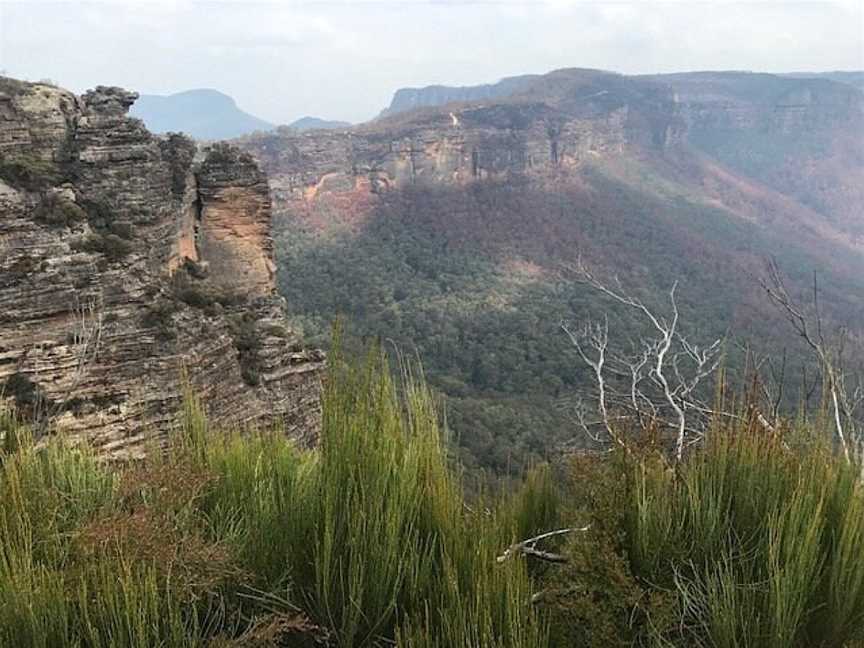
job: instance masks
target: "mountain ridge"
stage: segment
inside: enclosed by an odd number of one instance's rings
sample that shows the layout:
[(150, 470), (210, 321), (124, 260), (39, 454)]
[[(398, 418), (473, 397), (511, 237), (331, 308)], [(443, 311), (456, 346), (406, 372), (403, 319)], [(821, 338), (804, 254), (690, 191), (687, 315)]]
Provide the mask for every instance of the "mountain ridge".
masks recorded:
[[(395, 91), (390, 105), (381, 111), (380, 117), (422, 108), (441, 106), (449, 103), (481, 100), (486, 99), (501, 99), (529, 89), (537, 82), (552, 75), (577, 70), (614, 74), (618, 73), (596, 69), (570, 68), (562, 68), (546, 74), (528, 74), (505, 77), (496, 82), (476, 85), (456, 86), (437, 84), (426, 86), (400, 88)], [(860, 90), (864, 89), (864, 71), (854, 70), (846, 71), (769, 73), (739, 70), (705, 70), (672, 73), (625, 75), (634, 78), (672, 79), (679, 77), (698, 75), (750, 75), (767, 74), (781, 78), (798, 79), (825, 79), (852, 86)]]
[(245, 112), (239, 108), (233, 98), (215, 89), (205, 88), (184, 91), (168, 95), (141, 95), (130, 110), (130, 115), (141, 119), (153, 133), (182, 132), (196, 139), (203, 140), (229, 139), (260, 130), (265, 131), (274, 128), (273, 124)]

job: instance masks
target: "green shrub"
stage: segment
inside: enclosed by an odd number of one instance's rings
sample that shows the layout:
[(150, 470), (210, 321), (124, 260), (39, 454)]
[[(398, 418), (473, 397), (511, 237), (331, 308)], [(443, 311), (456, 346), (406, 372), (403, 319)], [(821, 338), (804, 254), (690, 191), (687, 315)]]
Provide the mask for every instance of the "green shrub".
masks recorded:
[(784, 438), (738, 423), (728, 427), (718, 424), (711, 438), (682, 464), (672, 467), (660, 454), (635, 452), (612, 459), (587, 459), (573, 467), (578, 476), (574, 498), (583, 500), (579, 518), (590, 517), (594, 530), (570, 544), (571, 563), (551, 579), (552, 636), (562, 645), (651, 645), (790, 648), (841, 647), (860, 641), (864, 628), (864, 563), (860, 559), (861, 540), (864, 536), (864, 494), (858, 470), (815, 441), (800, 445), (791, 434)]
[(112, 222), (109, 227), (109, 233), (127, 241), (133, 239), (134, 235), (134, 229), (130, 222)]
[[(798, 432), (772, 436), (743, 424), (717, 425), (705, 445), (674, 466), (654, 450), (635, 447), (606, 456), (576, 458), (562, 471), (540, 465), (510, 492), (466, 500), (460, 479), (448, 461), (437, 405), (419, 374), (406, 366), (394, 376), (380, 351), (372, 351), (364, 363), (346, 363), (337, 343), (325, 389), (319, 449), (301, 450), (276, 431), (219, 431), (207, 421), (206, 404), (187, 387), (182, 415), (168, 452), (153, 451), (145, 461), (112, 467), (56, 438), (37, 448), (20, 419), (0, 409), (4, 448), (0, 454), (0, 646), (238, 646), (266, 640), (272, 645), (428, 648), (499, 648), (653, 646), (740, 648), (851, 648), (864, 639), (864, 496), (859, 469)], [(546, 548), (569, 557), (567, 564), (544, 565), (519, 557), (497, 562), (504, 548), (548, 530), (574, 526), (589, 528), (557, 539)], [(29, 394), (28, 384), (17, 378), (11, 388)]]
[(132, 244), (115, 234), (111, 233), (104, 234), (100, 233), (92, 233), (74, 240), (71, 244), (71, 248), (75, 251), (103, 254), (109, 262), (116, 262), (122, 259), (132, 252), (134, 248)]
[(208, 290), (205, 285), (186, 283), (182, 285), (175, 285), (174, 294), (179, 300), (194, 308), (204, 309), (211, 306), (216, 303), (212, 291)]
[(19, 155), (0, 158), (0, 179), (13, 186), (28, 191), (42, 191), (63, 182), (63, 174), (55, 162), (24, 155)]
[(68, 227), (77, 223), (83, 222), (87, 219), (87, 215), (85, 211), (75, 203), (57, 194), (52, 193), (44, 196), (34, 211), (34, 219), (37, 221), (53, 227)]
[(79, 202), (87, 214), (88, 221), (93, 229), (103, 231), (109, 228), (114, 219), (114, 212), (113, 208), (103, 201), (86, 198), (82, 198)]
[[(539, 470), (514, 502), (497, 505), (491, 500), (466, 508), (459, 483), (447, 464), (435, 404), (421, 380), (407, 372), (402, 383), (394, 383), (383, 355), (374, 351), (365, 364), (347, 365), (337, 355), (326, 391), (320, 450), (302, 451), (278, 433), (220, 434), (206, 421), (205, 404), (188, 389), (178, 431), (168, 453), (152, 452), (146, 460), (125, 466), (109, 466), (56, 438), (40, 449), (27, 441), (3, 454), (0, 469), (0, 645), (55, 647), (233, 646), (258, 645), (372, 647), (397, 644), (405, 646), (533, 648), (546, 644), (543, 622), (530, 607), (531, 581), (522, 560), (498, 566), (494, 556), (521, 532), (548, 523), (556, 514), (542, 499), (552, 489), (549, 473)], [(538, 518), (533, 504), (542, 504)]]
[(227, 307), (237, 306), (244, 303), (247, 299), (243, 295), (218, 288), (206, 281), (207, 274), (203, 268), (193, 262), (186, 260), (181, 271), (176, 272), (172, 278), (172, 292), (176, 298), (191, 306), (212, 314), (214, 306)]
[(677, 601), (667, 590), (649, 588), (634, 572), (633, 555), (627, 545), (633, 543), (626, 530), (626, 520), (631, 486), (625, 476), (630, 468), (624, 456), (616, 454), (605, 458), (588, 456), (572, 458), (567, 465), (569, 480), (565, 487), (567, 494), (565, 516), (571, 524), (581, 527), (588, 526), (587, 531), (570, 536), (560, 551), (570, 558), (567, 564), (549, 570), (544, 574), (545, 590), (539, 604), (549, 613), (552, 645), (562, 647), (629, 646), (652, 637), (657, 630), (674, 626)]
[(176, 331), (173, 325), (173, 316), (177, 311), (177, 305), (169, 299), (163, 298), (157, 298), (153, 302), (144, 312), (141, 318), (141, 324), (146, 328), (154, 329), (157, 339), (164, 341), (169, 341), (176, 338)]

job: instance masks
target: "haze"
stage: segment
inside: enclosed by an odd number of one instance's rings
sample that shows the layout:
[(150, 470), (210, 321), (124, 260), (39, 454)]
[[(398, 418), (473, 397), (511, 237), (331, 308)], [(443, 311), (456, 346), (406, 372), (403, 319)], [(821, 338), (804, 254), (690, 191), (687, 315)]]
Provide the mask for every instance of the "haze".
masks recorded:
[(286, 123), (306, 114), (355, 122), (369, 119), (385, 106), (396, 88), (437, 83), (461, 85), (491, 82), (503, 76), (569, 67), (597, 67), (631, 74), (703, 69), (740, 69), (777, 72), (864, 68), (864, 3), (854, 0), (827, 2), (581, 2), (562, 0), (545, 2), (365, 1), (247, 2), (132, 1), (90, 2), (16, 2), (0, 0), (0, 68), (6, 75), (33, 80), (46, 78), (79, 92), (98, 84), (119, 85), (149, 94), (167, 94), (192, 88), (213, 87), (234, 97), (241, 108), (273, 123)]

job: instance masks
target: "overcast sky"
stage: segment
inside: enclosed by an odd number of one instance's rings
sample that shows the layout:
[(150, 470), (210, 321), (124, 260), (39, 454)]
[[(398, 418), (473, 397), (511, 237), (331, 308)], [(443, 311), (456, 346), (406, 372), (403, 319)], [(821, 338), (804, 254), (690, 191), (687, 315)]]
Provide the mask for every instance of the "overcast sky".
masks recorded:
[(355, 122), (370, 118), (388, 103), (396, 88), (437, 83), (463, 85), (495, 81), (503, 76), (568, 67), (594, 67), (629, 73), (665, 72), (701, 69), (741, 69), (761, 71), (807, 71), (864, 68), (864, 0), (794, 1), (587, 2), (575, 0), (524, 1), (394, 0), (314, 0), (277, 2), (161, 0), (115, 0), (99, 2), (0, 0), (0, 67), (7, 75), (34, 80), (48, 78), (78, 93), (96, 85), (120, 85), (143, 93), (162, 94), (209, 86), (233, 96), (242, 108), (274, 123), (286, 123), (306, 114)]

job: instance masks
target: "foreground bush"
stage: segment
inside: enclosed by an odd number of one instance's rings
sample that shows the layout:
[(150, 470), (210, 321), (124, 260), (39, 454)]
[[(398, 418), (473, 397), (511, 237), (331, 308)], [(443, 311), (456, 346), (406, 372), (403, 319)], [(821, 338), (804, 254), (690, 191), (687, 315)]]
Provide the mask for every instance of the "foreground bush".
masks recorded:
[(553, 615), (553, 637), (561, 645), (715, 646), (719, 648), (843, 648), (864, 640), (864, 501), (858, 466), (848, 464), (819, 443), (808, 443), (805, 429), (778, 436), (742, 422), (715, 431), (706, 444), (675, 468), (657, 453), (623, 455), (602, 461), (582, 458), (573, 463), (575, 510), (594, 522), (593, 538), (575, 538), (570, 547), (572, 563), (551, 579), (548, 606)]
[[(221, 433), (209, 428), (204, 404), (188, 393), (181, 427), (166, 453), (154, 448), (145, 462), (113, 468), (56, 439), (36, 448), (26, 427), (8, 411), (0, 411), (0, 646), (140, 648), (286, 646), (453, 648), (615, 647), (860, 648), (864, 633), (864, 496), (859, 469), (838, 458), (803, 427), (771, 435), (740, 420), (733, 425), (716, 424), (705, 444), (676, 466), (655, 450), (631, 449), (600, 457), (584, 456), (532, 472), (510, 496), (464, 498), (460, 481), (447, 460), (434, 402), (423, 382), (406, 369), (395, 382), (382, 355), (373, 352), (365, 363), (351, 365), (333, 357), (325, 395), (320, 449), (299, 451), (278, 432)], [(503, 548), (547, 530), (588, 525), (589, 529), (559, 536), (539, 547), (566, 560), (550, 563), (518, 556), (499, 563)]]
[[(320, 451), (300, 451), (277, 433), (221, 434), (209, 429), (202, 403), (188, 394), (182, 430), (167, 453), (152, 452), (148, 461), (116, 470), (95, 461), (86, 450), (67, 447), (59, 439), (37, 449), (28, 439), (27, 429), (7, 412), (3, 414), (5, 448), (0, 473), (0, 646), (74, 646), (376, 646), (380, 645), (525, 648), (546, 644), (546, 629), (529, 604), (532, 589), (525, 563), (496, 564), (495, 555), (521, 532), (535, 531), (553, 522), (554, 510), (527, 506), (536, 498), (528, 491), (507, 502), (466, 507), (459, 482), (447, 464), (432, 398), (422, 383), (407, 372), (397, 387), (381, 354), (373, 353), (363, 366), (346, 366), (335, 358), (326, 390)], [(526, 484), (526, 489), (549, 490), (545, 476)]]

